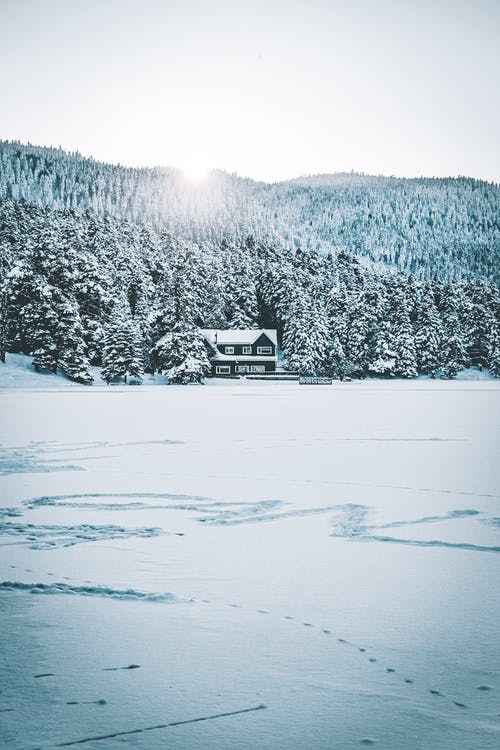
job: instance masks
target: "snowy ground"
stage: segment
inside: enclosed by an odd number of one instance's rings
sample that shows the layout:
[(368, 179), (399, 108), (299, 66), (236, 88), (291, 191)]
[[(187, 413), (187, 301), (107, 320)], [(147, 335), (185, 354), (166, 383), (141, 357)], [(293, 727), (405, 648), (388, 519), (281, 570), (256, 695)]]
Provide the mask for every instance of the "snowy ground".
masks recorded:
[(339, 383), (329, 386), (233, 381), (187, 387), (79, 387), (55, 377), (20, 373), (21, 359), (0, 366), (0, 615), (0, 734), (6, 747), (24, 750), (59, 747), (200, 750), (332, 750), (374, 745), (391, 750), (497, 749), (500, 745), (500, 492), (497, 463), (500, 383), (493, 381)]

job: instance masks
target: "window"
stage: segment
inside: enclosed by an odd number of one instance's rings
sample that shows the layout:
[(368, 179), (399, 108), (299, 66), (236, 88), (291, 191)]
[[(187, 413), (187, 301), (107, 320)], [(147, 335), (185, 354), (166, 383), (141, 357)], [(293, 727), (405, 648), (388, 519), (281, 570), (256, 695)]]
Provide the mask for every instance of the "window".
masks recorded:
[(225, 353), (228, 354), (234, 354), (234, 346), (225, 346)]
[(231, 369), (229, 365), (223, 366), (220, 365), (216, 366), (216, 374), (229, 374), (231, 373)]
[(237, 365), (236, 368), (235, 367), (237, 373), (247, 373), (248, 371), (248, 366), (244, 365)]
[(245, 355), (252, 354), (252, 350), (251, 346), (243, 346), (242, 349), (242, 353)]
[(260, 372), (265, 372), (265, 366), (263, 365), (251, 365), (250, 367), (250, 371), (253, 372), (257, 373)]
[(261, 347), (257, 347), (257, 354), (265, 355), (267, 354), (268, 355), (272, 354), (272, 347), (264, 346), (259, 346)]

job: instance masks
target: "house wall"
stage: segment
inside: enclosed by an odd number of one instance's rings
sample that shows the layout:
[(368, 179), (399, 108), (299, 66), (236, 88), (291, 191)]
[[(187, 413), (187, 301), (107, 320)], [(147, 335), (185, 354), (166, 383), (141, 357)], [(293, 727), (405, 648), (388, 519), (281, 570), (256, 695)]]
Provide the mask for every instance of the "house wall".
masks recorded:
[[(212, 375), (222, 377), (222, 373), (217, 373), (216, 368), (222, 366), (230, 366), (230, 373), (225, 373), (230, 375), (239, 374), (244, 374), (235, 370), (239, 363), (237, 360), (212, 361)], [(250, 368), (253, 366), (263, 366), (265, 372), (276, 372), (276, 361), (261, 361), (256, 357), (255, 361), (249, 362), (243, 362), (240, 364), (249, 367), (247, 373), (251, 374)]]

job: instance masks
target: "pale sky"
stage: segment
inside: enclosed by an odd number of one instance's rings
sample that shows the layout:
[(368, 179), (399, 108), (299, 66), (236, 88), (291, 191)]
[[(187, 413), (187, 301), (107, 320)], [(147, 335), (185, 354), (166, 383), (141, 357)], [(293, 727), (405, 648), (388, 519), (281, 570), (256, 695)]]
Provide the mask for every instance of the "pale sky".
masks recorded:
[(195, 173), (210, 168), (221, 168), (258, 179), (273, 181), (305, 174), (353, 170), (379, 174), (443, 176), (459, 174), (500, 181), (500, 63), (500, 0), (0, 0), (0, 138), (76, 150), (100, 160), (129, 166), (174, 165)]

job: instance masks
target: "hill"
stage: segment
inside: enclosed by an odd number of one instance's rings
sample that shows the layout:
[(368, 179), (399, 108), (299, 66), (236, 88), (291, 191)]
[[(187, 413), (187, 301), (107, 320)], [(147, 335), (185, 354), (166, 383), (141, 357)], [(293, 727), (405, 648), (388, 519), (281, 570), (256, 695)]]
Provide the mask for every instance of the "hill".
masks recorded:
[(176, 169), (159, 167), (138, 169), (102, 163), (60, 150), (0, 141), (0, 198), (26, 201), (46, 208), (70, 210), (146, 224), (157, 230), (165, 230), (177, 237), (200, 242), (243, 242), (250, 235), (259, 243), (270, 244), (284, 248), (336, 253), (347, 252), (362, 260), (410, 273), (423, 280), (437, 276), (443, 280), (470, 278), (498, 281), (500, 265), (500, 185), (468, 178), (430, 178), (408, 179), (357, 174), (316, 175), (273, 184), (257, 182), (220, 171), (211, 172), (204, 181), (191, 182)]
[(498, 186), (473, 180), (406, 180), (350, 174), (322, 175), (269, 185), (216, 171), (200, 184), (189, 182), (174, 169), (131, 169), (103, 164), (58, 150), (3, 143), (0, 150), (0, 360), (6, 352), (32, 354), (35, 370), (61, 371), (79, 383), (91, 380), (91, 366), (101, 366), (108, 380), (128, 374), (136, 380), (152, 365), (151, 352), (166, 332), (173, 332), (170, 349), (161, 353), (160, 369), (199, 372), (197, 328), (276, 328), (287, 366), (302, 373), (326, 373), (338, 376), (415, 377), (417, 373), (452, 378), (464, 367), (488, 367), (493, 375), (500, 375), (500, 296), (498, 286)]

